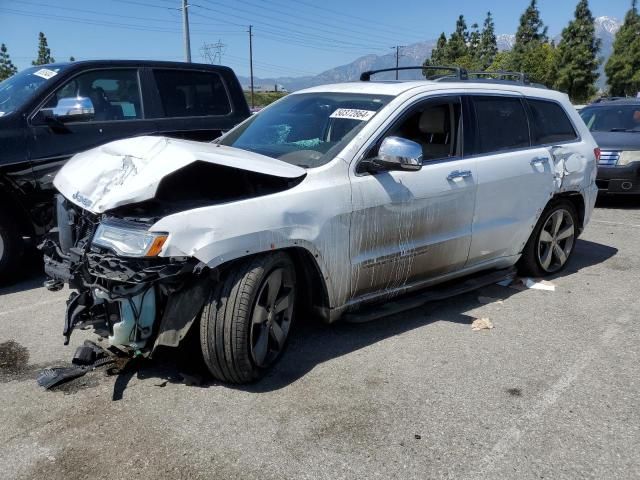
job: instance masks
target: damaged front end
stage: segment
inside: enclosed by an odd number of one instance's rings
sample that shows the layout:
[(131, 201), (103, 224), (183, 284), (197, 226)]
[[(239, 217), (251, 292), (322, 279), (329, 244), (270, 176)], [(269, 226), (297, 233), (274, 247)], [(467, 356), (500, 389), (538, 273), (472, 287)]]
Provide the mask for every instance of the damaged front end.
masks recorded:
[(50, 278), (45, 285), (51, 290), (58, 290), (67, 282), (73, 291), (68, 299), (63, 331), (66, 345), (74, 328), (92, 326), (99, 335), (108, 339), (110, 345), (126, 352), (140, 354), (150, 354), (158, 345), (177, 346), (199, 313), (210, 290), (211, 273), (205, 265), (191, 257), (158, 257), (167, 238), (166, 234), (148, 232), (154, 219), (122, 218), (107, 214), (93, 214), (58, 195), (56, 201), (57, 225), (40, 247), (44, 252), (45, 272)]

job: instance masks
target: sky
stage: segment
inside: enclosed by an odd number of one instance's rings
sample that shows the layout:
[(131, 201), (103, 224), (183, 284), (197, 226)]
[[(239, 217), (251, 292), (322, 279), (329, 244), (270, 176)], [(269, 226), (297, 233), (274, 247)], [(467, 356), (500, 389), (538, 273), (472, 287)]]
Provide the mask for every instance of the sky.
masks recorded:
[[(249, 73), (249, 54), (248, 25), (253, 25), (254, 76), (264, 77), (313, 75), (336, 66), (349, 63), (362, 55), (390, 53), (393, 45), (405, 45), (436, 38), (443, 30), (448, 34), (454, 29), (457, 16), (464, 13), (468, 25), (483, 23), (487, 10), (493, 13), (497, 33), (515, 33), (519, 19), (530, 0), (393, 0), (189, 0), (192, 62), (206, 62), (204, 45), (222, 44), (222, 63), (233, 68), (239, 76)], [(181, 0), (0, 0), (0, 43), (5, 43), (12, 59), (19, 69), (27, 68), (36, 56), (39, 31), (45, 32), (53, 56), (58, 61), (67, 61), (71, 55), (77, 59), (128, 58), (183, 61), (185, 57), (182, 30)], [(577, 0), (538, 0), (541, 15), (552, 36), (559, 34), (572, 17)], [(631, 0), (589, 0), (594, 16), (608, 16), (622, 20)], [(213, 54), (218, 50), (213, 46), (207, 50)]]

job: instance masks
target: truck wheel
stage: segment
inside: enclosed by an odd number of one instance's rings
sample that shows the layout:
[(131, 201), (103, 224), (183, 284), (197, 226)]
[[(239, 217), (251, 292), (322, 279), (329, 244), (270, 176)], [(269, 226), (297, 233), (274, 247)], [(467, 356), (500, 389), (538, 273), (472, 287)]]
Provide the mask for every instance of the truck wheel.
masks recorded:
[(7, 215), (0, 211), (0, 284), (10, 282), (12, 276), (15, 272), (23, 251), (23, 243), (18, 232), (15, 227), (15, 223)]
[(255, 257), (234, 267), (226, 277), (215, 286), (208, 302), (202, 312), (200, 322), (200, 340), (205, 363), (214, 377), (222, 381), (233, 383), (248, 383), (261, 377), (283, 352), (293, 319), (295, 292), (295, 267), (289, 256), (283, 252), (278, 253)]
[(518, 264), (518, 270), (521, 275), (539, 277), (558, 272), (565, 268), (574, 249), (578, 231), (578, 218), (575, 208), (569, 200), (560, 199), (549, 204), (543, 212), (527, 243), (524, 248), (522, 256)]

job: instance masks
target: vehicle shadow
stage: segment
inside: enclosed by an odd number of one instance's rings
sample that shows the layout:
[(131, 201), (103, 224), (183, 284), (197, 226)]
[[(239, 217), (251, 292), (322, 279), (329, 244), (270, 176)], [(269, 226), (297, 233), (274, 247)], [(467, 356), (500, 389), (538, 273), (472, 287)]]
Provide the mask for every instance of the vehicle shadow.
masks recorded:
[(22, 260), (18, 272), (10, 278), (0, 280), (0, 296), (7, 294), (30, 290), (41, 287), (45, 279), (42, 255), (39, 251), (26, 253)]
[(640, 209), (640, 195), (599, 195), (596, 202), (596, 207), (606, 209)]
[[(487, 295), (496, 300), (503, 300), (522, 292), (514, 288), (492, 285), (479, 290), (459, 295), (454, 298), (428, 303), (420, 307), (373, 321), (361, 324), (341, 322), (329, 325), (307, 318), (299, 318), (292, 333), (287, 350), (283, 355), (281, 361), (272, 368), (265, 378), (253, 384), (245, 385), (230, 385), (212, 381), (204, 366), (196, 335), (187, 341), (185, 346), (178, 349), (167, 349), (150, 361), (141, 362), (136, 368), (124, 371), (114, 384), (114, 400), (121, 399), (129, 381), (134, 375), (139, 379), (155, 379), (159, 388), (169, 383), (185, 383), (203, 388), (213, 387), (218, 385), (254, 393), (263, 393), (281, 389), (300, 379), (320, 364), (354, 352), (383, 340), (442, 321), (468, 326), (476, 318), (466, 313), (481, 305), (478, 295)], [(616, 255), (617, 249), (590, 241), (579, 239), (576, 245), (576, 251), (566, 269), (557, 275), (551, 276), (551, 280), (572, 275), (585, 268), (599, 264)]]

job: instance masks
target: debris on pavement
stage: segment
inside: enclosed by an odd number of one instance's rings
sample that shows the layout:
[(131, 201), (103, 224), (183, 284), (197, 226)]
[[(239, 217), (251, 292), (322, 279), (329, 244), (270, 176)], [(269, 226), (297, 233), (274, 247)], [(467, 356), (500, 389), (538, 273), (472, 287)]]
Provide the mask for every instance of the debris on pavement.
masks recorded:
[(493, 329), (494, 327), (493, 323), (487, 318), (480, 318), (474, 320), (471, 325), (472, 329), (472, 331), (476, 331), (488, 329)]
[(552, 283), (546, 280), (542, 280), (529, 278), (522, 279), (526, 288), (533, 289), (549, 291), (555, 291), (555, 284)]
[(521, 278), (520, 277), (516, 277), (512, 279), (506, 279), (496, 284), (498, 285), (511, 288), (516, 290), (521, 291), (528, 289), (542, 290), (549, 291), (555, 291), (555, 284), (546, 280), (525, 277)]

